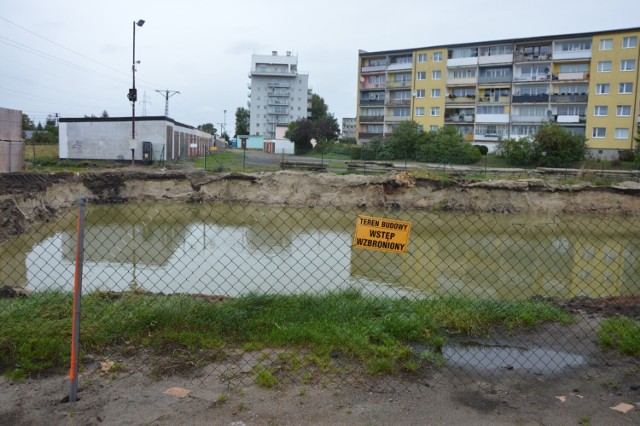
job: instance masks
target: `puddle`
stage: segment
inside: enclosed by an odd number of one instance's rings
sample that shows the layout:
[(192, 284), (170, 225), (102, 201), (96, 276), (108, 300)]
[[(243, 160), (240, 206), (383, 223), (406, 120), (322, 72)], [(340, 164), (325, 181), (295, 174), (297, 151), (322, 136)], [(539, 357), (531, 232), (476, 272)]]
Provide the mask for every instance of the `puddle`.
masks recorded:
[(442, 354), (448, 364), (478, 371), (488, 371), (500, 369), (522, 371), (545, 375), (562, 373), (565, 369), (583, 366), (586, 362), (585, 357), (565, 352), (552, 350), (548, 348), (534, 347), (530, 348), (504, 345), (491, 345), (475, 342), (464, 342), (443, 347)]

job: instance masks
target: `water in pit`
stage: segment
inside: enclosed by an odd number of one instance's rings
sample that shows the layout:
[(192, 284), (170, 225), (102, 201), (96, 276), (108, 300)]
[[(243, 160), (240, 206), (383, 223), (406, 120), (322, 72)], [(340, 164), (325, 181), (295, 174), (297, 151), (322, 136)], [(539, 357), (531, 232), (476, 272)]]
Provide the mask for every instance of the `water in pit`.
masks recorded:
[[(411, 294), (450, 294), (503, 299), (523, 299), (538, 295), (563, 297), (640, 294), (640, 238), (632, 218), (530, 217), (514, 215), (470, 215), (413, 211), (345, 211), (337, 209), (300, 209), (247, 205), (190, 205), (157, 203), (89, 207), (85, 233), (84, 291), (124, 291), (134, 289), (166, 294), (181, 293), (234, 296), (251, 292), (288, 294), (305, 292), (314, 293), (351, 288), (374, 294), (404, 295)], [(76, 211), (72, 211), (57, 222), (51, 222), (0, 245), (0, 285), (22, 286), (32, 290), (71, 290), (74, 270)], [(358, 213), (412, 222), (407, 253), (386, 253), (351, 247)]]

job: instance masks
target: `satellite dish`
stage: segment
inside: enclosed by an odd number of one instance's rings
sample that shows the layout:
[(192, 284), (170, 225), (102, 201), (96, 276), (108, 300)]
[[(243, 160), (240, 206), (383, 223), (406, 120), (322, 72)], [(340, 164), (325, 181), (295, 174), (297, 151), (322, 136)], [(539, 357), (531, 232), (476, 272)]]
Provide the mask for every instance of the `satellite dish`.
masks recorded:
[(548, 115), (546, 116), (551, 116), (553, 114), (552, 110), (548, 109), (550, 110), (547, 110), (546, 114)]
[(364, 82), (365, 81), (364, 77), (361, 76), (360, 78), (360, 82)]

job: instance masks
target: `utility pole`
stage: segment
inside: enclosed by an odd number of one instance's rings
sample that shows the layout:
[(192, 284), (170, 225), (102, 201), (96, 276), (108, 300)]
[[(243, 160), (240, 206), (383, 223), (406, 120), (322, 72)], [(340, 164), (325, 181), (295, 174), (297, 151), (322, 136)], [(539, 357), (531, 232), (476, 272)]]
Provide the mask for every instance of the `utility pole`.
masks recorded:
[(178, 91), (172, 91), (167, 89), (165, 90), (157, 90), (155, 91), (161, 94), (164, 94), (165, 100), (165, 109), (164, 116), (167, 117), (169, 116), (169, 98), (174, 95), (176, 94), (180, 94), (180, 92)]

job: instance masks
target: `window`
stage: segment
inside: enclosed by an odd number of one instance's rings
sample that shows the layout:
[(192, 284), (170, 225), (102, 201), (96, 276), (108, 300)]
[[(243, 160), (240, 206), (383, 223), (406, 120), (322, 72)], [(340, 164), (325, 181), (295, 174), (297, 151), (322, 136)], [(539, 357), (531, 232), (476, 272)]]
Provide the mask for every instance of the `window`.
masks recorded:
[(393, 116), (409, 116), (410, 114), (410, 109), (408, 108), (394, 108), (393, 111)]
[(570, 64), (561, 64), (559, 70), (560, 73), (584, 73), (589, 71), (589, 64), (583, 63), (585, 64), (572, 64), (568, 63)]
[(432, 56), (433, 62), (442, 62), (442, 52), (434, 52)]
[(439, 126), (437, 125), (430, 125), (430, 132), (437, 132), (439, 128)]
[(635, 60), (631, 59), (629, 60), (622, 60), (620, 64), (620, 70), (623, 71), (633, 71), (635, 68)]
[(427, 60), (427, 54), (421, 53), (423, 54), (418, 54), (417, 58), (417, 62), (420, 63), (425, 63)]
[(477, 108), (477, 114), (505, 114), (505, 106), (503, 105), (479, 105)]
[(440, 98), (441, 94), (441, 89), (437, 88), (438, 89), (431, 89), (431, 98)]
[(418, 132), (422, 133), (424, 129), (423, 125), (418, 125)]
[(415, 115), (420, 117), (424, 116), (425, 109), (423, 108), (425, 107), (416, 107), (415, 111)]
[(439, 70), (436, 70), (432, 71), (432, 80), (440, 80), (442, 72)]
[(612, 50), (613, 46), (613, 39), (609, 39), (601, 39), (599, 43), (599, 50)]
[(440, 107), (431, 107), (430, 110), (430, 115), (433, 116), (439, 116), (440, 114)]
[(608, 106), (595, 106), (594, 109), (594, 116), (607, 116), (608, 112)]
[(598, 95), (609, 94), (610, 92), (610, 87), (609, 83), (603, 83), (601, 84), (597, 84), (596, 87), (596, 94)]
[(594, 127), (592, 131), (592, 137), (595, 138), (605, 138), (606, 134), (606, 128), (600, 127)]
[(611, 72), (612, 70), (612, 62), (610, 61), (599, 61), (598, 64), (597, 71), (600, 72)]
[(462, 69), (454, 70), (452, 73), (452, 78), (472, 78), (476, 76), (476, 69), (474, 68), (472, 69)]
[(627, 128), (617, 128), (615, 129), (615, 133), (614, 135), (615, 139), (628, 139), (629, 137), (629, 129)]
[(416, 98), (425, 98), (425, 89), (419, 89), (417, 90), (416, 91)]
[(628, 94), (632, 93), (633, 87), (633, 83), (629, 82), (624, 82), (626, 83), (619, 83), (619, 94)]
[(629, 37), (624, 37), (623, 39), (622, 48), (633, 48), (637, 47), (637, 36), (631, 36)]
[(630, 116), (631, 114), (631, 106), (629, 105), (618, 105), (616, 111), (616, 115), (621, 117)]
[(419, 80), (425, 80), (426, 78), (426, 72), (424, 71), (419, 71), (421, 72), (417, 72), (416, 79)]

